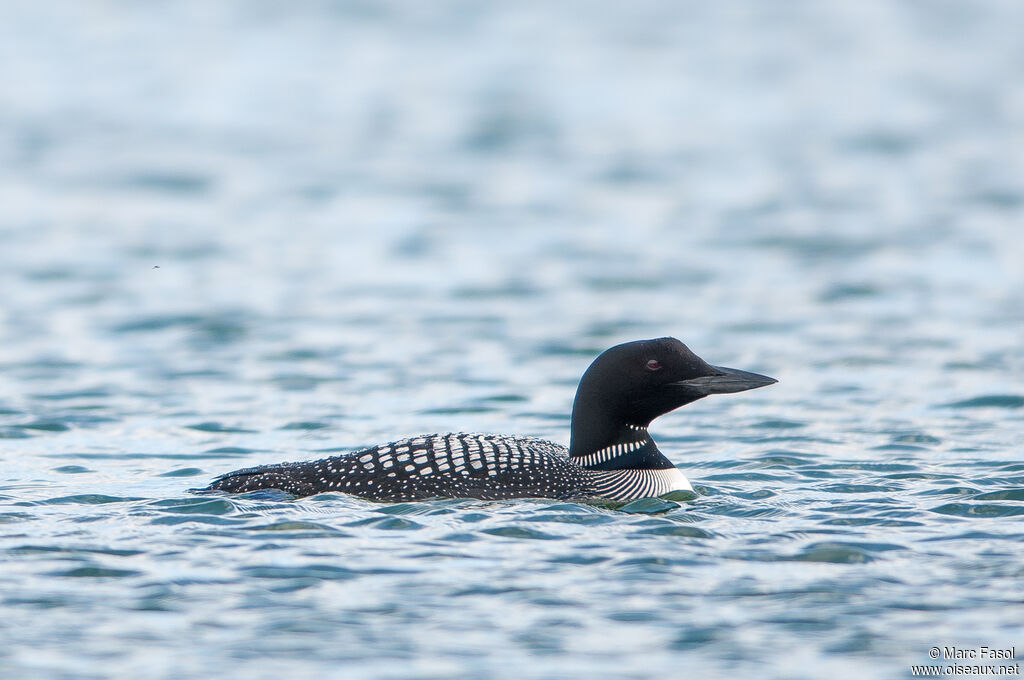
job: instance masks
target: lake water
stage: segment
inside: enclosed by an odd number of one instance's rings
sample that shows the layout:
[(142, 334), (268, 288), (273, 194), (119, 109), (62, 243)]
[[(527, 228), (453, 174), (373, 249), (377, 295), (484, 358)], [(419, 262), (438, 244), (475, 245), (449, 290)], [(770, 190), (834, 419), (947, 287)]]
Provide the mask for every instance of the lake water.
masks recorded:
[[(173, 678), (905, 678), (915, 664), (1019, 663), (1024, 650), (1024, 4), (1013, 2), (586, 3), (504, 2), (3, 2), (0, 18), (0, 678)], [(578, 377), (598, 352), (621, 341), (674, 334), (709, 362), (766, 373), (781, 381), (768, 389), (706, 399), (657, 420), (651, 432), (698, 489), (696, 501), (642, 500), (620, 508), (541, 500), (378, 504), (339, 495), (208, 497), (187, 492), (239, 466), (312, 458), (428, 431), (523, 433), (567, 443), (569, 411)], [(1016, 647), (1011, 661), (929, 659), (930, 648), (978, 649)]]

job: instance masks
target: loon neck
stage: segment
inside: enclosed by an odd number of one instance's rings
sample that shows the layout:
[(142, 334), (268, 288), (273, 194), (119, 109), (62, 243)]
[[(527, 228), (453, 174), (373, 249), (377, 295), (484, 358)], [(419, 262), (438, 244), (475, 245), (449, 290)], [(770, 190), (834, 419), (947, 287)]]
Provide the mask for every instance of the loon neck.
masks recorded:
[(579, 441), (574, 436), (570, 449), (570, 458), (583, 467), (594, 470), (647, 469), (659, 469), (674, 468), (673, 464), (662, 454), (644, 426), (632, 425), (627, 424), (621, 427), (609, 438), (601, 444), (587, 450), (577, 446)]
[(646, 469), (664, 469), (675, 467), (658, 449), (647, 429), (651, 419), (638, 413), (636, 409), (624, 407), (621, 399), (607, 389), (601, 381), (593, 376), (591, 367), (583, 376), (573, 404), (569, 453), (570, 459), (585, 468), (595, 470)]

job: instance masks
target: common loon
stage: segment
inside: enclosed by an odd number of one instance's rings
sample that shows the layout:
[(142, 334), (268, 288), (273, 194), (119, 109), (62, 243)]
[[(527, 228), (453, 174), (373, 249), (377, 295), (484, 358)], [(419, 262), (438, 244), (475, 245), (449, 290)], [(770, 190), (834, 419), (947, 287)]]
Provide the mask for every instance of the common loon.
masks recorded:
[(205, 491), (245, 492), (272, 488), (298, 496), (334, 491), (382, 501), (407, 501), (438, 497), (489, 499), (539, 497), (563, 499), (596, 498), (624, 501), (693, 489), (686, 477), (662, 454), (646, 429), (654, 418), (711, 394), (739, 392), (772, 384), (778, 381), (763, 375), (706, 364), (677, 339), (670, 337), (619, 344), (600, 354), (583, 375), (572, 406), (570, 448), (537, 438), (481, 434), (439, 434), (418, 436), (319, 460), (268, 465), (233, 471), (214, 480)]

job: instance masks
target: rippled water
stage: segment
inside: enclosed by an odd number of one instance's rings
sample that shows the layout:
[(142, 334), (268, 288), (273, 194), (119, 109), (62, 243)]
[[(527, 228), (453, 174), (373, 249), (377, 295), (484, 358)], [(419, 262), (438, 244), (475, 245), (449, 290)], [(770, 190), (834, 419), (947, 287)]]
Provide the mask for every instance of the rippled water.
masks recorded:
[[(3, 3), (0, 15), (0, 455), (0, 676), (7, 678), (398, 678), (907, 677), (933, 646), (1024, 646), (1024, 237), (1024, 47), (1020, 4), (992, 3), (446, 3)], [(696, 501), (648, 499), (617, 507), (543, 501), (375, 504), (339, 495), (200, 497), (186, 491), (236, 467), (319, 456), (427, 431), (483, 431), (534, 435), (565, 442), (575, 382), (595, 354), (618, 341), (675, 334), (706, 359), (779, 377), (771, 389), (704, 400), (658, 420), (651, 432), (697, 486)]]

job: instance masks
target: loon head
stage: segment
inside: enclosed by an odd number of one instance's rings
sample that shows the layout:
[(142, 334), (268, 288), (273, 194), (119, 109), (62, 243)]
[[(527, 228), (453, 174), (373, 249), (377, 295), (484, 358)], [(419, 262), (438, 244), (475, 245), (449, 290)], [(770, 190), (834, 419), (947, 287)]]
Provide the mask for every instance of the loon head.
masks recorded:
[(629, 342), (612, 347), (598, 356), (583, 375), (576, 394), (572, 414), (571, 455), (581, 455), (607, 445), (628, 428), (645, 428), (657, 417), (708, 395), (743, 391), (773, 384), (776, 380), (767, 376), (730, 368), (709, 365), (678, 339), (667, 337), (657, 339)]

